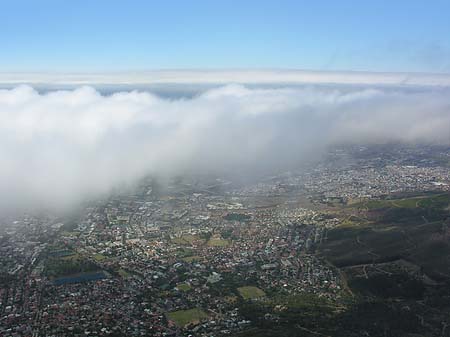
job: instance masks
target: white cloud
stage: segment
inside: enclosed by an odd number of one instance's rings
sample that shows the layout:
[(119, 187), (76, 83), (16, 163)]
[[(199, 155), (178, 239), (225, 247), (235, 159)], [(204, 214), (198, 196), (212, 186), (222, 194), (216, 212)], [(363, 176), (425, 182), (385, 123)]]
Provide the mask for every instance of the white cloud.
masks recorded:
[(252, 89), (239, 85), (229, 85), (206, 91), (190, 99), (165, 99), (147, 92), (119, 92), (105, 97), (90, 87), (80, 87), (71, 91), (57, 91), (41, 94), (27, 85), (0, 91), (0, 205), (37, 204), (65, 207), (87, 196), (94, 196), (107, 192), (115, 185), (131, 182), (147, 173), (174, 174), (190, 171), (204, 171), (248, 172), (287, 167), (308, 159), (322, 150), (324, 146), (339, 142), (355, 142), (360, 143), (393, 141), (450, 143), (450, 102), (447, 90), (426, 88), (421, 90), (393, 89), (294, 87), (279, 89)]

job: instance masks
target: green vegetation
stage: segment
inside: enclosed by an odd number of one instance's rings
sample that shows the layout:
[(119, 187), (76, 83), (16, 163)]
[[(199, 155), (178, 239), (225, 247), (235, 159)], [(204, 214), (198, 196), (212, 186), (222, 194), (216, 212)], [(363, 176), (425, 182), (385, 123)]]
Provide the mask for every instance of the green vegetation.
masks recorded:
[(195, 241), (199, 240), (204, 241), (197, 236), (197, 235), (186, 234), (179, 237), (178, 237), (171, 239), (172, 243), (180, 245), (185, 245), (189, 246), (193, 244)]
[(255, 328), (244, 331), (236, 336), (243, 337), (275, 337), (282, 336), (290, 337), (305, 336), (309, 337), (318, 336), (349, 337), (357, 337), (365, 335), (372, 336), (386, 336), (390, 337), (405, 336), (414, 333), (418, 336), (426, 335), (426, 328), (421, 327), (418, 317), (411, 310), (407, 310), (403, 303), (380, 301), (376, 300), (366, 301), (360, 299), (344, 300), (340, 306), (331, 301), (312, 294), (301, 294), (293, 296), (275, 296), (265, 301), (251, 302), (239, 302), (239, 309), (242, 315), (253, 322)]
[(123, 278), (127, 278), (131, 276), (132, 275), (125, 270), (121, 268), (117, 271), (119, 275)]
[(405, 199), (387, 200), (383, 199), (377, 200), (369, 200), (362, 203), (353, 204), (352, 207), (366, 208), (370, 210), (388, 208), (395, 207), (402, 208), (400, 207), (407, 208), (413, 208), (417, 207), (417, 203), (422, 199), (418, 198), (411, 198), (409, 199)]
[(227, 229), (222, 231), (221, 232), (221, 237), (225, 239), (231, 239), (233, 230), (231, 229)]
[(45, 266), (44, 272), (46, 276), (51, 277), (57, 277), (75, 274), (96, 271), (100, 269), (92, 262), (80, 256), (75, 257), (77, 258), (64, 259), (60, 258), (50, 258), (46, 261)]
[(254, 286), (246, 286), (242, 287), (236, 288), (241, 296), (245, 299), (256, 299), (264, 297), (266, 295), (264, 291)]
[[(450, 227), (450, 193), (428, 193), (419, 195), (403, 195), (396, 198), (366, 201), (344, 208), (343, 212), (349, 214), (348, 210), (358, 208), (358, 217), (349, 216), (343, 220), (339, 226), (327, 231), (326, 238), (317, 248), (317, 253), (339, 268), (347, 284), (352, 292), (333, 310), (334, 303), (322, 303), (311, 310), (307, 309), (322, 299), (300, 300), (279, 296), (264, 303), (265, 307), (245, 311), (251, 314), (258, 325), (259, 331), (241, 336), (274, 336), (278, 335), (291, 336), (303, 335), (308, 336), (320, 335), (335, 336), (417, 336), (440, 335), (441, 331), (437, 329), (431, 333), (428, 329), (432, 326), (439, 327), (443, 318), (448, 316), (448, 308), (450, 276), (450, 243), (448, 239)], [(280, 324), (270, 326), (266, 329), (260, 314), (270, 312), (270, 306), (278, 303), (287, 309), (280, 314)], [(427, 322), (427, 326), (421, 324), (421, 320)], [(294, 312), (299, 312), (295, 321)]]
[(231, 243), (227, 240), (225, 240), (219, 237), (212, 237), (208, 242), (208, 246), (215, 247), (225, 247), (229, 245)]
[(107, 257), (101, 254), (97, 253), (98, 254), (94, 254), (93, 257), (96, 261), (100, 262), (105, 260), (106, 258)]
[(205, 312), (198, 308), (194, 308), (194, 309), (185, 310), (181, 310), (173, 312), (168, 313), (167, 315), (168, 319), (174, 321), (176, 325), (180, 326), (178, 327), (183, 327), (189, 324), (197, 324), (204, 320), (208, 318), (208, 316)]
[(336, 336), (335, 333), (330, 334), (329, 328), (333, 328), (333, 321), (337, 313), (336, 307), (326, 300), (315, 295), (310, 294), (286, 295), (277, 293), (263, 301), (254, 302), (242, 301), (239, 304), (239, 309), (243, 316), (254, 323), (255, 328), (241, 333), (237, 336), (253, 337), (260, 336), (323, 336)]
[(55, 258), (65, 258), (65, 257), (69, 258), (75, 256), (76, 254), (77, 253), (72, 250), (64, 248), (66, 247), (58, 246), (53, 246), (49, 248), (51, 249), (48, 253), (49, 256)]
[(326, 239), (318, 248), (318, 253), (338, 267), (386, 262), (404, 259), (418, 265), (429, 276), (440, 279), (450, 276), (450, 244), (446, 238), (448, 229), (446, 224), (450, 215), (448, 204), (450, 200), (450, 194), (430, 194), (408, 198), (371, 201), (372, 208), (366, 211), (367, 222), (362, 226), (351, 217), (344, 225), (327, 231)]
[(224, 215), (224, 219), (230, 221), (237, 221), (241, 222), (249, 220), (251, 217), (251, 216), (247, 214), (237, 213), (228, 213), (225, 217)]
[(421, 281), (405, 273), (399, 273), (397, 274), (375, 274), (367, 278), (363, 277), (352, 278), (349, 283), (350, 287), (354, 290), (365, 295), (371, 295), (383, 298), (407, 298), (419, 300), (423, 298), (425, 287)]
[(200, 256), (190, 256), (182, 258), (182, 260), (189, 263), (196, 262), (202, 259), (201, 258)]
[(176, 256), (180, 258), (183, 258), (192, 256), (194, 253), (192, 249), (191, 248), (181, 247), (176, 250)]
[(177, 285), (177, 288), (181, 291), (186, 292), (190, 290), (191, 290), (191, 286), (189, 284), (185, 283), (181, 283)]
[(73, 254), (62, 256), (61, 255), (60, 259), (65, 260), (75, 260), (80, 258), (80, 255), (77, 253), (73, 253)]
[(321, 298), (313, 294), (305, 293), (290, 295), (276, 293), (271, 295), (267, 302), (274, 306), (278, 305), (282, 305), (291, 308), (303, 309), (312, 308), (320, 308), (335, 309), (331, 302), (324, 298)]
[(244, 280), (240, 274), (230, 272), (221, 273), (222, 278), (219, 282), (208, 285), (210, 286), (209, 292), (214, 296), (222, 296), (220, 297), (229, 296), (237, 296), (238, 294), (237, 288), (245, 284), (252, 284), (256, 280), (248, 281)]
[(63, 230), (62, 232), (61, 230), (61, 234), (62, 236), (73, 237), (78, 237), (80, 234), (80, 232), (68, 231)]
[(437, 195), (427, 198), (421, 199), (418, 203), (419, 206), (425, 208), (448, 208), (450, 205), (450, 194), (440, 194), (442, 195)]
[(450, 194), (425, 194), (427, 195), (416, 196), (407, 198), (385, 199), (370, 200), (358, 203), (351, 204), (350, 207), (355, 208), (366, 208), (370, 210), (382, 209), (389, 208), (427, 208), (431, 207), (436, 208), (444, 208), (450, 205)]
[(341, 228), (348, 228), (363, 227), (369, 224), (369, 221), (366, 219), (361, 218), (353, 215), (350, 216), (342, 220), (338, 226)]
[(209, 232), (202, 232), (199, 234), (199, 238), (203, 240), (205, 242), (209, 241), (210, 237), (211, 239), (212, 233), (208, 231)]

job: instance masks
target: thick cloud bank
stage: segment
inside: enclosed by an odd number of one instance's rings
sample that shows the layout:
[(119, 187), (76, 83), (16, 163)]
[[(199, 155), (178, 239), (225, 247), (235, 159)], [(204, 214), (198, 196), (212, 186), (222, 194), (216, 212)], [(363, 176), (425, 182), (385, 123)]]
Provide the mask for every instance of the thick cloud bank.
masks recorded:
[(0, 207), (34, 204), (66, 206), (82, 198), (108, 192), (114, 185), (132, 182), (148, 173), (165, 174), (179, 174), (185, 172), (249, 172), (288, 168), (320, 152), (326, 145), (342, 142), (364, 143), (393, 141), (439, 143), (450, 144), (450, 97), (447, 89), (392, 89), (298, 87), (275, 89), (251, 89), (238, 85), (230, 85), (206, 91), (190, 99), (167, 99), (145, 92), (119, 92), (105, 97), (90, 87), (81, 87), (72, 91), (53, 91), (42, 95), (27, 85), (0, 91)]

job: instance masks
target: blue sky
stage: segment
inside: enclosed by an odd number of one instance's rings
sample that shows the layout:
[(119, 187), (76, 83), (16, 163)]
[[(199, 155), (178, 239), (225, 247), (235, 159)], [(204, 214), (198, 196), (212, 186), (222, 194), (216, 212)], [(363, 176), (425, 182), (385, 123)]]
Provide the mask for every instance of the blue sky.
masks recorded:
[(450, 73), (450, 1), (279, 1), (247, 0), (173, 1), (55, 0), (0, 0), (0, 72), (43, 72), (50, 71), (73, 72), (85, 71), (92, 72), (163, 69), (246, 68), (288, 68), (318, 70), (348, 70)]

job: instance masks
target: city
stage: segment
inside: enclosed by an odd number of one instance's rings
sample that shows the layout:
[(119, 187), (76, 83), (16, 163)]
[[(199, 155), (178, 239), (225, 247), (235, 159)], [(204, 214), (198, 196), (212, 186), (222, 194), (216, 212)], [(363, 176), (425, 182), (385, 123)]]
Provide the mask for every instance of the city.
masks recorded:
[[(332, 260), (337, 257), (332, 238), (337, 229), (346, 229), (369, 222), (372, 209), (378, 210), (378, 203), (400, 209), (424, 208), (426, 201), (444, 197), (448, 207), (450, 196), (450, 147), (414, 147), (398, 145), (389, 147), (332, 147), (324, 159), (297, 172), (288, 172), (243, 185), (221, 178), (177, 178), (164, 185), (149, 177), (131, 191), (117, 192), (105, 199), (88, 202), (75, 214), (62, 217), (50, 213), (22, 214), (2, 219), (0, 238), (0, 335), (8, 336), (243, 336), (266, 324), (282, 326), (295, 301), (307, 303), (314, 302), (331, 317), (346, 312), (356, 301), (358, 289), (352, 282), (353, 278), (369, 279), (369, 275), (406, 269), (408, 275), (432, 288), (442, 284), (449, 274), (438, 279), (423, 271), (426, 266), (405, 257), (376, 261), (341, 264)], [(306, 336), (328, 335), (324, 327), (303, 325), (298, 321), (295, 330)], [(446, 327), (450, 323), (447, 316), (447, 323), (432, 328), (446, 336), (450, 333)], [(443, 224), (449, 236), (448, 208)], [(354, 240), (361, 245), (361, 235)], [(427, 223), (435, 221), (422, 216)]]

